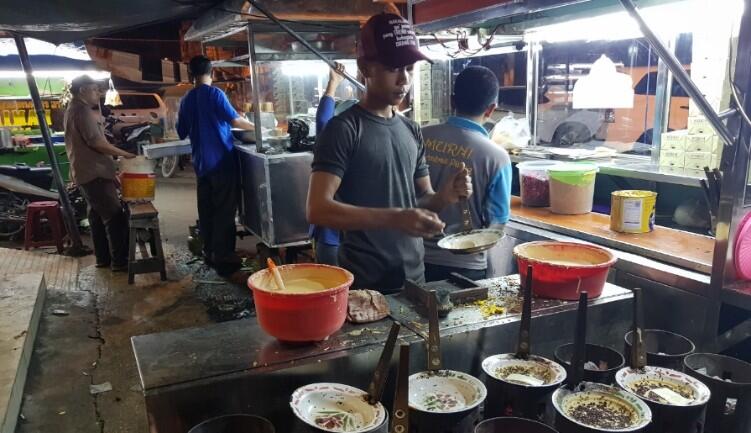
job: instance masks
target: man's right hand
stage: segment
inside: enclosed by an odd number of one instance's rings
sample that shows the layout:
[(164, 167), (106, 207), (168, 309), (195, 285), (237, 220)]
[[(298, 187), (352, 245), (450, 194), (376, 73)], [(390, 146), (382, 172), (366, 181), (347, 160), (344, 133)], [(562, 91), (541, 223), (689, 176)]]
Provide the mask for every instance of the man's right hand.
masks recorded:
[(124, 152), (124, 154), (122, 156), (127, 159), (132, 159), (136, 157), (137, 155), (128, 152)]
[(436, 213), (425, 209), (417, 208), (401, 209), (396, 215), (394, 222), (394, 227), (414, 237), (432, 237), (441, 233), (445, 226)]

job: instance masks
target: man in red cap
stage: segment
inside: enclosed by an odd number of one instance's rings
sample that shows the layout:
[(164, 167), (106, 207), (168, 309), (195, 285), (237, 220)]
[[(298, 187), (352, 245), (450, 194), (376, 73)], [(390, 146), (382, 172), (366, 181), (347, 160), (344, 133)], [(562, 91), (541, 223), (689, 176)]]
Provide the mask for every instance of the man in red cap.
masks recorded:
[(375, 289), (387, 293), (398, 291), (407, 279), (424, 282), (423, 247), (422, 238), (441, 234), (444, 224), (437, 215), (445, 206), (471, 194), (471, 179), (463, 166), (435, 192), (431, 187), (419, 125), (394, 111), (410, 90), (414, 65), (419, 60), (430, 60), (419, 51), (417, 38), (410, 24), (398, 15), (384, 13), (371, 17), (361, 30), (358, 58), (358, 66), (366, 85), (366, 93), (359, 103), (332, 119), (319, 137), (316, 146), (308, 197), (307, 212), (310, 223), (341, 230), (344, 234), (339, 253), (339, 263), (355, 275), (354, 287)]

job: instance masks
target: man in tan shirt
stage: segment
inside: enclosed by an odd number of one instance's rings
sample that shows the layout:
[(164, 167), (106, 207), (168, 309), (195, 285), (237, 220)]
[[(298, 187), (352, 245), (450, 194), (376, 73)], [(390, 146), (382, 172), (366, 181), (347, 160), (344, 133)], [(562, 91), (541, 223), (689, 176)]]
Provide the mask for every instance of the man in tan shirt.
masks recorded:
[(65, 113), (65, 138), (66, 150), (70, 163), (70, 171), (73, 181), (79, 186), (88, 206), (88, 218), (91, 229), (97, 268), (110, 266), (113, 271), (127, 271), (128, 237), (128, 229), (127, 220), (119, 198), (114, 157), (132, 158), (137, 156), (118, 148), (108, 142), (105, 137), (103, 127), (103, 118), (97, 109), (101, 94), (98, 84), (88, 76), (84, 75), (73, 80), (71, 87), (73, 98)]

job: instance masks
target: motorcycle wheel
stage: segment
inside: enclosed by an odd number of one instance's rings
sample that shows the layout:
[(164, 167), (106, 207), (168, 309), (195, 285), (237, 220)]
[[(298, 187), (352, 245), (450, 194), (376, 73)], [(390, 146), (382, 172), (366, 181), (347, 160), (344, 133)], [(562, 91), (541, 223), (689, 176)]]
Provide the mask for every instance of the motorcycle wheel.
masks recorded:
[(26, 219), (26, 208), (28, 201), (17, 196), (11, 192), (0, 192), (0, 239), (13, 239), (22, 233), (25, 227)]
[(163, 178), (169, 178), (173, 176), (177, 169), (178, 165), (179, 155), (172, 155), (174, 156), (169, 156), (161, 158), (160, 163), (160, 172)]

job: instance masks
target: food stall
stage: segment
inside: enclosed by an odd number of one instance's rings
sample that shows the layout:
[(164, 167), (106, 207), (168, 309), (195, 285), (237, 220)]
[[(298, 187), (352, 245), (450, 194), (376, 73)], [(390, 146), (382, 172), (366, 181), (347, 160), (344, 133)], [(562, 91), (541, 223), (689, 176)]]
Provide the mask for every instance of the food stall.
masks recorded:
[[(648, 62), (655, 53), (654, 86), (647, 82), (648, 107), (637, 120), (649, 119), (651, 143), (608, 138), (609, 118), (635, 120), (634, 112), (620, 112), (594, 104), (581, 108), (568, 100), (576, 86), (570, 69), (591, 71), (595, 67), (567, 64), (562, 90), (539, 85), (546, 48), (537, 30), (548, 24), (629, 11), (638, 23), (642, 16), (629, 1), (508, 1), (456, 2), (448, 0), (409, 1), (409, 16), (432, 49), (449, 51), (448, 58), (418, 68), (412, 100), (414, 118), (424, 124), (441, 120), (447, 115), (452, 73), (475, 59), (501, 53), (524, 59), (525, 68), (507, 64), (508, 83), (518, 88), (518, 77), (525, 75), (524, 116), (530, 127), (531, 145), (511, 158), (515, 164), (556, 158), (588, 163), (545, 170), (550, 206), (523, 206), (524, 195), (512, 198), (512, 214), (493, 266), (502, 277), (478, 281), (448, 280), (417, 287), (407, 284), (403, 293), (386, 296), (388, 316), (369, 323), (346, 322), (322, 341), (286, 344), (264, 322), (260, 298), (256, 296), (257, 318), (132, 338), (152, 432), (183, 432), (212, 417), (236, 413), (258, 414), (268, 418), (278, 432), (361, 431), (312, 428), (295, 409), (295, 393), (310, 383), (346, 384), (365, 389), (393, 323), (401, 324), (399, 340), (409, 354), (408, 371), (432, 370), (435, 352), (443, 353), (443, 366), (491, 382), (483, 361), (497, 353), (508, 353), (518, 335), (521, 354), (524, 330), (531, 325), (526, 344), (534, 340), (535, 352), (551, 358), (557, 347), (575, 340), (578, 354), (584, 341), (637, 354), (627, 362), (636, 369), (641, 356), (656, 356), (669, 349), (645, 348), (624, 336), (633, 323), (640, 336), (643, 327), (674, 332), (688, 338), (691, 349), (680, 355), (680, 360), (694, 350), (718, 353), (748, 335), (745, 317), (721, 330), (720, 313), (728, 305), (743, 309), (751, 306), (736, 256), (749, 250), (734, 246), (749, 230), (740, 227), (748, 208), (749, 125), (742, 127), (742, 110), (726, 111), (693, 84), (674, 55), (643, 25)], [(304, 210), (305, 177), (310, 173), (302, 154), (279, 151), (272, 144), (277, 134), (258, 130), (253, 144), (237, 143), (243, 159), (243, 223), (270, 246), (297, 241), (279, 225), (297, 221), (288, 212)], [(612, 260), (602, 294), (592, 299), (579, 295), (584, 276), (568, 290), (575, 294), (565, 300), (535, 297), (528, 308), (521, 305), (521, 287), (536, 287), (523, 281), (528, 269), (519, 269), (519, 245), (540, 240), (581, 246), (582, 242), (598, 245)], [(609, 202), (612, 190), (655, 190), (660, 186), (659, 197), (680, 194), (674, 187), (706, 192), (713, 219), (713, 236), (658, 224), (635, 233), (614, 230), (609, 212), (553, 212), (558, 204), (576, 208), (597, 205), (597, 189), (604, 189)], [(671, 137), (667, 120), (673, 78), (695, 100), (694, 117), (703, 116), (702, 127), (716, 131), (706, 140), (721, 147), (721, 179), (685, 167), (664, 166)], [(291, 80), (264, 94), (262, 63), (294, 58), (273, 49), (265, 58), (256, 47), (264, 24), (248, 24), (236, 17), (222, 21), (211, 12), (207, 22), (197, 21), (195, 38), (237, 38), (246, 30), (253, 84), (253, 117), (260, 126), (264, 104), (279, 125), (294, 117), (297, 98), (272, 96), (293, 87)], [(540, 124), (553, 119), (539, 107), (550, 102), (566, 116), (557, 125), (592, 116), (602, 116), (596, 132), (586, 137), (597, 145), (563, 152), (560, 144), (581, 142), (580, 134), (565, 128), (548, 134)], [(392, 363), (382, 403), (395, 408), (399, 394)], [(305, 303), (281, 295), (276, 314), (298, 314)], [(540, 402), (539, 420), (553, 425), (555, 403), (548, 396)], [(586, 186), (589, 198), (561, 195), (558, 184)], [(734, 75), (740, 89), (748, 89), (751, 73), (740, 66)], [(749, 64), (749, 46), (742, 42), (736, 50), (737, 65)], [(431, 290), (449, 298), (440, 320)], [(567, 372), (576, 378), (585, 357), (574, 354)], [(737, 40), (749, 42), (751, 29), (747, 11)], [(643, 308), (633, 308), (633, 290), (644, 297)], [(470, 427), (445, 427), (445, 431), (475, 431)], [(668, 4), (674, 2), (644, 1), (639, 6)], [(290, 36), (268, 31), (271, 40)], [(341, 302), (337, 294), (325, 292), (333, 302)], [(518, 415), (511, 404), (505, 414)], [(545, 146), (548, 137), (560, 146)], [(580, 383), (571, 379), (571, 392)], [(632, 99), (638, 91), (628, 86)], [(522, 182), (514, 188), (530, 188)], [(400, 419), (399, 409), (390, 415)], [(308, 324), (301, 312), (299, 322)]]
[[(361, 84), (352, 77), (356, 73), (355, 56), (355, 40), (359, 27), (358, 22), (338, 21), (334, 23), (276, 23), (266, 20), (247, 24), (247, 20), (235, 20), (236, 14), (216, 11), (197, 20), (185, 36), (186, 40), (201, 41), (208, 46), (246, 47), (248, 53), (222, 60), (221, 64), (250, 69), (251, 86), (245, 107), (246, 115), (254, 124), (262, 126), (254, 134), (235, 131), (235, 144), (240, 156), (241, 176), (240, 221), (248, 231), (261, 239), (262, 254), (276, 255), (281, 247), (286, 249), (285, 261), (293, 261), (297, 250), (309, 245), (309, 226), (305, 217), (305, 203), (312, 160), (312, 146), (316, 135), (315, 112), (328, 80), (329, 66), (324, 62), (339, 61), (346, 67), (351, 81), (343, 83), (337, 93), (337, 97), (353, 99)], [(314, 47), (315, 55), (308, 47)]]
[[(507, 229), (507, 247), (535, 239), (569, 239), (591, 242), (613, 249), (620, 258), (609, 280), (626, 288), (641, 287), (646, 291), (648, 327), (670, 329), (688, 336), (708, 350), (722, 351), (745, 339), (748, 317), (741, 257), (735, 257), (748, 235), (739, 228), (748, 212), (748, 155), (741, 129), (745, 116), (733, 110), (739, 91), (729, 86), (727, 76), (733, 76), (737, 87), (742, 87), (745, 71), (732, 69), (744, 53), (743, 44), (738, 45), (741, 2), (724, 2), (719, 9), (705, 2), (639, 2), (640, 14), (648, 24), (647, 30), (636, 21), (623, 23), (634, 14), (632, 2), (556, 2), (557, 8), (544, 1), (507, 2), (491, 1), (481, 7), (435, 0), (413, 3), (412, 18), (419, 32), (432, 37), (424, 39), (432, 53), (447, 52), (462, 64), (498, 64), (494, 58), (516, 57), (517, 68), (507, 68), (526, 78), (526, 98), (517, 103), (517, 114), (528, 121), (531, 138), (529, 147), (512, 151), (514, 165), (530, 161), (586, 161), (598, 166), (594, 213), (576, 217), (557, 215), (545, 207), (524, 207), (518, 198), (512, 201), (512, 220)], [(657, 224), (650, 233), (630, 234), (613, 231), (610, 225), (611, 193), (620, 190), (646, 190), (657, 192)], [(582, 78), (590, 75), (604, 54), (633, 87), (625, 105), (616, 102), (587, 103)], [(704, 223), (691, 227), (680, 223), (688, 200), (696, 202), (687, 209), (703, 215)], [(720, 323), (721, 312), (731, 308), (738, 317), (732, 324)], [(664, 314), (664, 305), (676, 305), (684, 314)], [(501, 106), (514, 96), (501, 90)], [(602, 94), (616, 94), (614, 80)], [(519, 69), (519, 56), (527, 57), (525, 66)], [(521, 38), (523, 42), (508, 40), (510, 34)], [(513, 270), (513, 260), (509, 260), (505, 268)], [(524, 185), (515, 185), (518, 193)]]

